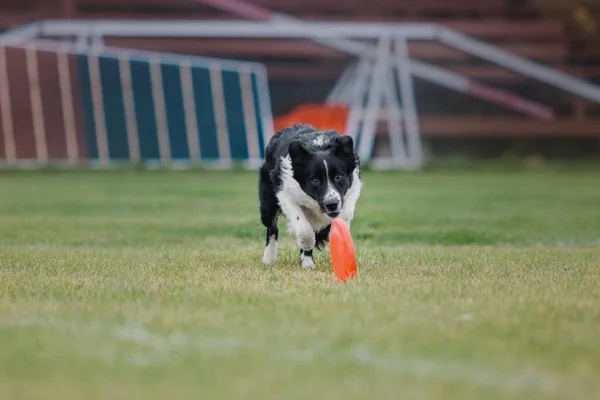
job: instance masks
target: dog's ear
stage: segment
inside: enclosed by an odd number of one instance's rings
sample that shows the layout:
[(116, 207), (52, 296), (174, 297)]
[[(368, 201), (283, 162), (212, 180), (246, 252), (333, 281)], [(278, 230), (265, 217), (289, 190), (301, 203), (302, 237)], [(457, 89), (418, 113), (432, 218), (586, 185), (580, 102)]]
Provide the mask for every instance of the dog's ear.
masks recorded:
[(333, 155), (340, 157), (354, 157), (354, 145), (353, 140), (351, 136), (344, 135), (340, 135), (335, 138), (333, 145), (332, 151)]
[(303, 142), (299, 140), (293, 140), (289, 145), (288, 151), (291, 161), (295, 164), (303, 164), (307, 162), (311, 159), (312, 155), (309, 149), (305, 146)]
[(352, 173), (356, 165), (356, 156), (354, 150), (354, 143), (352, 137), (346, 135), (342, 135), (335, 138), (331, 152), (334, 156), (340, 159), (346, 166), (347, 171), (349, 174)]

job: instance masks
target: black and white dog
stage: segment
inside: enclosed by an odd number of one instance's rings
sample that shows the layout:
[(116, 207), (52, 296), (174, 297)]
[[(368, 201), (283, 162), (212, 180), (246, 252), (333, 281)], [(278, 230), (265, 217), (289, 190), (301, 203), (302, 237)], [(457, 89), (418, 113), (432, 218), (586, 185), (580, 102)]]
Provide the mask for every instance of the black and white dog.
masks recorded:
[(349, 226), (354, 214), (355, 207), (360, 194), (362, 185), (359, 159), (355, 152), (353, 140), (350, 136), (342, 135), (335, 131), (319, 131), (309, 125), (295, 124), (276, 133), (271, 139), (266, 149), (265, 161), (259, 171), (259, 195), (261, 220), (266, 228), (266, 246), (264, 250), (263, 263), (275, 262), (277, 256), (278, 236), (277, 219), (282, 212), (288, 223), (288, 232), (295, 236), (299, 247), (302, 266), (306, 268), (314, 268), (313, 248), (321, 249), (321, 246), (329, 240), (329, 232), (332, 220), (337, 217), (342, 218)]

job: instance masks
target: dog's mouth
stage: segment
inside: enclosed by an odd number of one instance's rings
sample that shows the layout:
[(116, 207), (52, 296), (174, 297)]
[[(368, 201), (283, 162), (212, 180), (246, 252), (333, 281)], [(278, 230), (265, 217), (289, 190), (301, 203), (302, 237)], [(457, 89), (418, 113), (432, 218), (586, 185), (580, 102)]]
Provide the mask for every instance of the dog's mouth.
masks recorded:
[(339, 216), (340, 215), (340, 211), (335, 210), (337, 211), (322, 210), (324, 214), (331, 218), (335, 218)]
[(335, 218), (339, 216), (341, 212), (342, 208), (342, 202), (333, 200), (335, 201), (328, 200), (330, 201), (325, 201), (321, 202), (320, 207), (322, 212), (326, 215), (331, 218)]

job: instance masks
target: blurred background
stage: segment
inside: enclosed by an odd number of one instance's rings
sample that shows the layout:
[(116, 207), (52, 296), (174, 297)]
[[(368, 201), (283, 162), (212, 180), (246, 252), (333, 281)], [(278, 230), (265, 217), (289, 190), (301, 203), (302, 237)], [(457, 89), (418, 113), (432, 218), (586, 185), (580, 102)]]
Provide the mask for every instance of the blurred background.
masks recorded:
[[(0, 155), (0, 399), (29, 398), (221, 398), (375, 398), (472, 399), (600, 399), (600, 205), (600, 0), (32, 0), (0, 0)], [(356, 138), (365, 183), (352, 225), (361, 279), (340, 288), (333, 278), (328, 247), (315, 254), (316, 270), (302, 270), (295, 236), (280, 234), (278, 262), (263, 266), (265, 230), (259, 214), (256, 171), (240, 171), (239, 164), (255, 170), (274, 131), (294, 123), (310, 123), (321, 129), (335, 128)], [(378, 167), (404, 170), (391, 172), (373, 171)]]
[[(104, 145), (107, 158), (132, 158), (132, 152), (143, 159), (160, 158), (166, 151), (174, 159), (186, 159), (195, 155), (205, 159), (233, 158), (259, 160), (273, 122), (276, 129), (293, 122), (307, 122), (323, 128), (345, 129), (348, 110), (345, 104), (324, 104), (344, 72), (358, 57), (306, 39), (268, 38), (206, 38), (132, 37), (103, 37), (103, 44), (109, 47), (230, 59), (266, 66), (267, 82), (261, 82), (260, 69), (253, 64), (235, 66), (249, 73), (229, 77), (221, 70), (222, 83), (215, 87), (214, 76), (189, 74), (196, 119), (186, 114), (184, 72), (174, 72), (170, 80), (167, 61), (163, 60), (161, 73), (165, 104), (148, 112), (140, 104), (152, 94), (152, 72), (130, 60), (129, 77), (115, 67), (120, 56), (106, 54), (99, 67), (101, 100), (94, 91), (94, 66), (86, 60), (70, 65), (71, 88), (61, 78), (60, 51), (37, 52), (34, 64), (26, 53), (27, 43), (6, 44), (4, 81), (0, 69), (0, 89), (4, 94), (0, 158), (8, 159), (11, 145), (14, 159), (48, 159), (100, 157)], [(376, 0), (364, 1), (336, 0), (250, 0), (246, 2), (178, 0), (1, 0), (0, 5), (0, 29), (6, 31), (45, 19), (92, 20), (182, 21), (267, 20), (278, 14), (313, 21), (402, 23), (407, 22), (436, 23), (590, 83), (600, 84), (600, 0)], [(535, 118), (512, 108), (493, 101), (483, 101), (468, 90), (453, 90), (447, 85), (416, 77), (413, 84), (424, 153), (431, 158), (445, 156), (494, 157), (506, 155), (580, 158), (600, 156), (600, 105), (436, 42), (416, 41), (409, 43), (410, 57), (458, 75), (468, 86), (475, 81), (481, 95), (488, 89), (502, 91), (495, 99), (506, 100), (502, 94), (533, 102), (534, 106), (551, 113), (553, 118)], [(220, 90), (225, 94), (224, 118), (219, 117), (219, 107), (199, 99), (203, 87), (211, 85), (213, 98)], [(389, 153), (388, 124), (378, 125), (374, 153)], [(165, 107), (165, 128), (170, 146), (161, 145), (160, 107)], [(137, 120), (138, 138), (127, 141), (127, 132)], [(151, 127), (145, 127), (142, 115), (157, 114)], [(199, 133), (200, 149), (190, 136), (191, 123)], [(152, 53), (140, 53), (139, 63), (148, 63)], [(203, 112), (213, 115), (211, 121), (201, 118)], [(69, 147), (69, 129), (76, 139)], [(74, 116), (64, 109), (73, 103)], [(218, 119), (229, 133), (222, 135)], [(127, 111), (128, 95), (134, 111)], [(202, 138), (206, 129), (217, 132)], [(157, 138), (144, 142), (146, 133)], [(96, 106), (102, 100), (105, 108), (99, 111)], [(10, 130), (15, 144), (7, 142)], [(36, 113), (47, 116), (36, 122)], [(125, 93), (131, 80), (132, 94)], [(100, 124), (98, 113), (106, 115)], [(120, 78), (120, 87), (111, 87)], [(102, 139), (98, 130), (106, 131)]]

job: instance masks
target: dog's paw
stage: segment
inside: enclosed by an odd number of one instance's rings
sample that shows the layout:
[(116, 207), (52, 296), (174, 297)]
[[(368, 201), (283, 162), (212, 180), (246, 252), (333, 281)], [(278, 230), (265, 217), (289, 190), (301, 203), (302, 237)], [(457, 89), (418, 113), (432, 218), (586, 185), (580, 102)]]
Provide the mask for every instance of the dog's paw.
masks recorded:
[(277, 257), (277, 241), (272, 241), (265, 247), (263, 255), (263, 259), (262, 259), (264, 264), (270, 264), (276, 261)]
[(305, 251), (309, 251), (313, 249), (316, 243), (315, 233), (308, 223), (306, 227), (302, 227), (298, 229), (296, 234), (298, 246)]
[(303, 268), (308, 269), (314, 269), (315, 267), (314, 261), (313, 261), (312, 257), (304, 256), (303, 256), (301, 261), (302, 265)]

